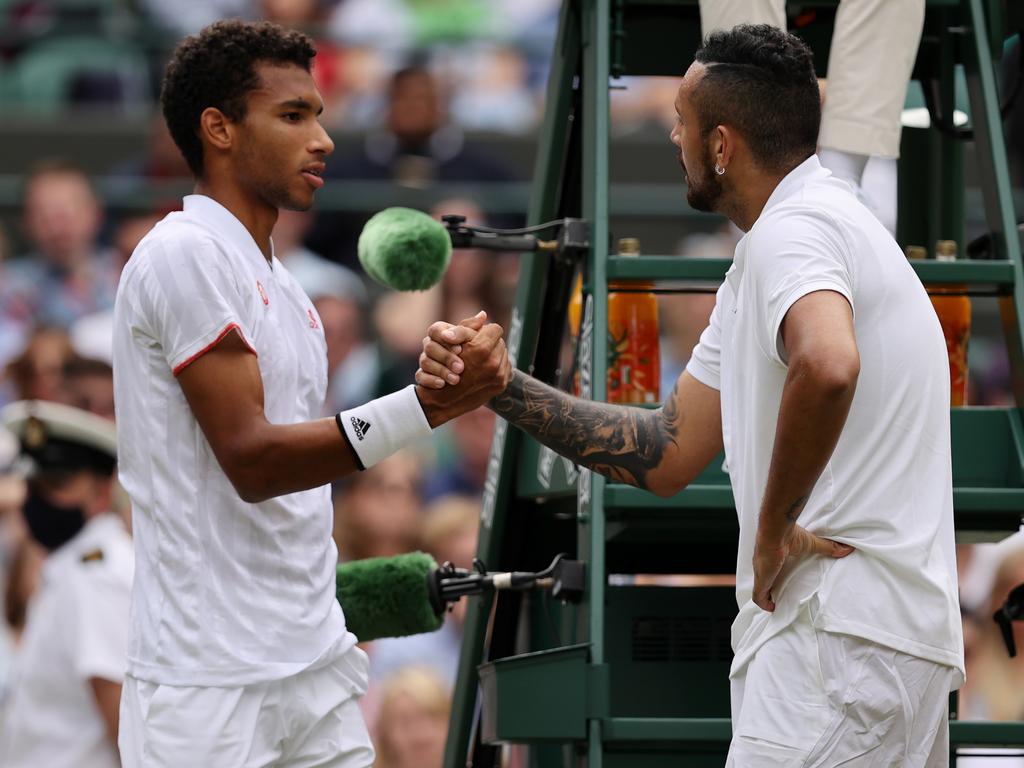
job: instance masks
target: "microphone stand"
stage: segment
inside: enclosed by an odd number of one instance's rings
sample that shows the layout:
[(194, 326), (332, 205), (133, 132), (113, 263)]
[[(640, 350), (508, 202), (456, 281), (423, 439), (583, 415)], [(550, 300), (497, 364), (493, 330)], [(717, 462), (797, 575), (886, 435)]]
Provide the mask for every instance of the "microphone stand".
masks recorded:
[(557, 555), (547, 568), (538, 572), (487, 572), (479, 559), (474, 560), (474, 570), (460, 569), (447, 562), (427, 575), (429, 598), (435, 613), (439, 615), (462, 596), (498, 590), (525, 590), (533, 588), (549, 589), (553, 597), (564, 602), (578, 603), (583, 597), (585, 567), (583, 561), (571, 560), (563, 553)]
[[(441, 220), (449, 234), (453, 248), (477, 248), (487, 250), (528, 252), (539, 251), (552, 253), (556, 259), (572, 263), (585, 252), (589, 245), (587, 221), (581, 219), (567, 218), (523, 229), (504, 230), (481, 226), (467, 226), (465, 217), (460, 215), (442, 215)], [(554, 240), (543, 240), (531, 233), (556, 228), (560, 228)]]

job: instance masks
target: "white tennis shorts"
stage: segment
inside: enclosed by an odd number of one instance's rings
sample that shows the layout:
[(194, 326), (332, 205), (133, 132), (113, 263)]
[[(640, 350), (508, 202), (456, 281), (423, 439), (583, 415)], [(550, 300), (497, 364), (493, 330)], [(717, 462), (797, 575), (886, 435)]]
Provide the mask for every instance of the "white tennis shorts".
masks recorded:
[(219, 768), (253, 768), (315, 765), (327, 768), (369, 768), (376, 757), (357, 700), (367, 689), (368, 658), (362, 650), (355, 646), (331, 664), (280, 680), (237, 687), (187, 687), (159, 685), (126, 676), (121, 699), (119, 744), (123, 768), (181, 768), (188, 766)]
[(767, 641), (731, 683), (733, 736), (725, 768), (949, 768), (948, 699), (955, 669), (896, 651), (859, 638), (817, 630), (812, 626), (809, 608), (789, 628)]

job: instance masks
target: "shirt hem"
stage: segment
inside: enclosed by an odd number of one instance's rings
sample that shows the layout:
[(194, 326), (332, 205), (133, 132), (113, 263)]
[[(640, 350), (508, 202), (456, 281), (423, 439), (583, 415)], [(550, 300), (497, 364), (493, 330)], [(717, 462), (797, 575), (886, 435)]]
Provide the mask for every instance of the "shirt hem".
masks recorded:
[(246, 338), (238, 323), (232, 322), (225, 327), (218, 333), (214, 339), (189, 357), (172, 368), (172, 375), (176, 377), (186, 368), (198, 359), (210, 351), (215, 347), (232, 331), (237, 331), (239, 336), (249, 351), (258, 356), (255, 350)]
[(331, 664), (357, 644), (357, 637), (346, 629), (342, 635), (308, 662), (255, 662), (227, 667), (207, 668), (184, 667), (146, 662), (134, 657), (128, 656), (126, 674), (132, 678), (160, 685), (187, 687), (236, 687), (276, 681)]
[(720, 377), (715, 375), (708, 367), (691, 357), (685, 368), (697, 381), (717, 391), (721, 390)]
[(959, 674), (954, 677), (952, 690), (958, 689), (965, 681), (965, 671), (963, 655), (958, 652), (907, 638), (891, 633), (877, 627), (854, 621), (841, 619), (825, 614), (819, 614), (814, 618), (813, 625), (816, 629), (839, 634), (845, 634), (861, 638), (906, 654), (954, 668)]

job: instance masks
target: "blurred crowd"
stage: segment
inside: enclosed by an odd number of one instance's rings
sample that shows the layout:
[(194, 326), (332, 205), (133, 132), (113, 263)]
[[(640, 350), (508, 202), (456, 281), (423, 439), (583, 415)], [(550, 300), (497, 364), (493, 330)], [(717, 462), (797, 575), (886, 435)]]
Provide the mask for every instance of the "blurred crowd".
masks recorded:
[[(165, 55), (175, 40), (222, 16), (265, 18), (306, 30), (318, 40), (315, 76), (326, 101), (325, 125), (366, 132), (358, 151), (329, 161), (328, 178), (387, 182), (418, 189), (440, 182), (514, 181), (526, 175), (466, 139), (475, 131), (532, 132), (539, 122), (559, 3), (553, 0), (137, 0), (129, 6), (117, 0), (9, 0), (0, 3), (0, 103), (33, 108), (70, 104), (153, 108)], [(21, 185), (20, 231), (0, 235), (0, 405), (25, 398), (63, 402), (114, 420), (111, 356), (112, 306), (120, 271), (145, 233), (181, 200), (169, 197), (149, 209), (116, 215), (106, 209), (90, 175), (68, 159), (50, 158), (37, 161)], [(455, 321), (483, 310), (507, 328), (518, 277), (517, 255), (458, 249), (440, 286), (422, 293), (389, 292), (367, 280), (356, 259), (356, 241), (367, 214), (339, 212), (282, 212), (273, 234), (275, 254), (306, 288), (322, 319), (330, 370), (325, 416), (402, 387), (412, 380), (425, 328), (436, 319)], [(335, 489), (335, 537), (342, 561), (424, 550), (440, 562), (471, 568), (495, 416), (482, 408), (441, 428), (429, 444), (417, 445), (339, 483)], [(383, 768), (438, 768), (443, 754), (465, 608), (463, 600), (437, 633), (369, 643), (372, 686), (363, 703)], [(1010, 660), (991, 616), (1013, 586), (1024, 582), (1024, 540), (1014, 537), (999, 545), (962, 545), (960, 555), (969, 680), (961, 698), (961, 718), (1024, 719), (1024, 655)], [(47, 552), (29, 536), (19, 513), (26, 493), (13, 439), (0, 432), (0, 586), (4, 608), (0, 639), (0, 729), (26, 616)], [(713, 294), (660, 295), (663, 394), (671, 390), (710, 314)], [(112, 171), (128, 189), (146, 190), (189, 173), (155, 111), (147, 154)], [(613, 95), (614, 125), (621, 131), (671, 120), (675, 80), (651, 78)], [(978, 339), (972, 349), (972, 403), (1009, 403), (1009, 373), (999, 340)], [(729, 258), (741, 233), (726, 226), (682, 237), (676, 251), (684, 256)], [(463, 214), (471, 224), (504, 224), (468, 198), (437, 201), (430, 213)], [(1024, 650), (1024, 626), (1017, 625), (1017, 645)], [(15, 234), (26, 246), (9, 254)]]

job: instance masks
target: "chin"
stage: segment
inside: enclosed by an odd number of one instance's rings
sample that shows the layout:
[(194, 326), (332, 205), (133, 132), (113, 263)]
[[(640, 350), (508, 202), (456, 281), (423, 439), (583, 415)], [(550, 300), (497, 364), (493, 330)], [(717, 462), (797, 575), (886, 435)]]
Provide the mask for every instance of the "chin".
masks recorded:
[(311, 209), (315, 199), (313, 194), (309, 194), (308, 196), (290, 195), (279, 201), (276, 207), (286, 210), (301, 212), (307, 211)]
[(714, 212), (707, 197), (699, 193), (693, 193), (692, 191), (688, 191), (687, 196), (687, 201), (691, 208), (698, 211), (705, 212)]

